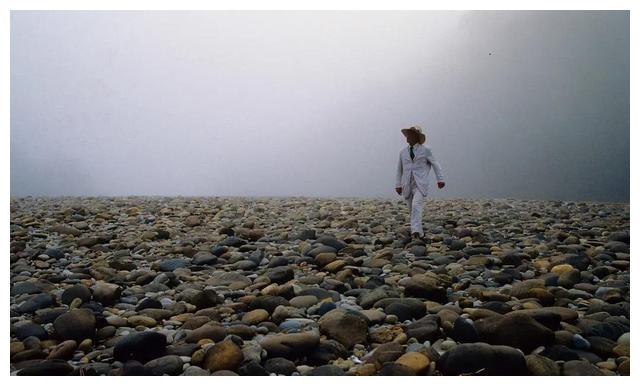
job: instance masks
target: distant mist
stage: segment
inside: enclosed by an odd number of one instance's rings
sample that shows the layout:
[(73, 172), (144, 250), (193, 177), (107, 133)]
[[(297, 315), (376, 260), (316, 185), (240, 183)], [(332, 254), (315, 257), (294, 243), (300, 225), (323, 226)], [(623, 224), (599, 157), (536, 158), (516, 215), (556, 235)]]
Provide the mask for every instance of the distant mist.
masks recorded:
[(414, 124), (421, 125), (445, 175), (446, 189), (438, 190), (432, 175), (432, 197), (507, 198), (628, 202), (630, 177), (629, 11), (481, 11), (459, 12), (410, 11), (286, 11), (235, 12), (209, 11), (11, 11), (11, 195), (185, 195), (398, 197), (393, 190), (398, 152), (407, 144), (399, 129)]

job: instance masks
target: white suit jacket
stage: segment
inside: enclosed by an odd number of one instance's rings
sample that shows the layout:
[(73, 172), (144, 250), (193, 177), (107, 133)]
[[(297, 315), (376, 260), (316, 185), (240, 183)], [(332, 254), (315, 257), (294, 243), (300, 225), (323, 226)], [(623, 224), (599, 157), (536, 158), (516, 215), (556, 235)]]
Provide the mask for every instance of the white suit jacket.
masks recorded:
[(441, 166), (435, 158), (430, 147), (418, 143), (413, 146), (414, 156), (414, 160), (410, 159), (409, 144), (400, 151), (397, 169), (396, 180), (396, 187), (402, 187), (402, 195), (406, 200), (410, 195), (410, 188), (411, 174), (413, 174), (418, 188), (424, 195), (428, 194), (429, 181), (428, 177), (432, 166), (433, 166), (436, 176), (438, 182), (444, 181), (444, 177)]

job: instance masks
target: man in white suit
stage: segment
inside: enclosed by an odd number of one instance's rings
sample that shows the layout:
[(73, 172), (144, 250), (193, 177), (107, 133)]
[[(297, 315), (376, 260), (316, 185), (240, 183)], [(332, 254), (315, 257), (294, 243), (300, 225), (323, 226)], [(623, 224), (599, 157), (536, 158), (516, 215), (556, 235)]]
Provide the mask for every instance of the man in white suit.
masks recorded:
[(438, 188), (442, 189), (445, 185), (442, 169), (433, 154), (430, 147), (423, 145), (426, 138), (419, 126), (413, 126), (400, 130), (405, 136), (409, 145), (400, 151), (396, 177), (396, 192), (403, 196), (409, 207), (410, 215), (411, 233), (413, 239), (424, 239), (422, 224), (423, 201), (429, 195), (429, 180), (428, 178), (432, 165), (436, 175)]

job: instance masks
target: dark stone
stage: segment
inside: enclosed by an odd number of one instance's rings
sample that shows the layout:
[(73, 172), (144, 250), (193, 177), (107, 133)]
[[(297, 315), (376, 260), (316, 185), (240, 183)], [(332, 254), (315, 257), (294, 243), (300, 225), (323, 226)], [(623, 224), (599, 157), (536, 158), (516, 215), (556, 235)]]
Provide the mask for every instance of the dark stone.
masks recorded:
[(168, 259), (161, 262), (158, 266), (160, 271), (164, 271), (166, 272), (170, 271), (174, 271), (175, 269), (187, 267), (190, 263), (189, 264), (189, 260), (176, 258), (178, 259)]
[(386, 376), (415, 376), (416, 372), (412, 369), (404, 365), (396, 363), (391, 362), (383, 365), (380, 371), (379, 375)]
[(426, 315), (427, 310), (425, 304), (422, 300), (414, 298), (388, 298), (377, 301), (372, 308), (382, 308), (384, 309), (391, 304), (396, 303), (404, 305), (408, 307), (410, 311), (411, 317), (417, 319), (421, 318)]
[(25, 361), (29, 361), (34, 360), (43, 359), (47, 358), (48, 354), (43, 351), (39, 348), (35, 348), (33, 349), (29, 349), (19, 352), (15, 354), (11, 357), (11, 362), (16, 363), (24, 363)]
[(94, 315), (98, 314), (102, 314), (104, 310), (104, 306), (100, 303), (95, 301), (90, 301), (82, 304), (79, 308), (82, 309), (87, 309), (91, 310), (94, 314)]
[(63, 376), (68, 375), (74, 370), (73, 366), (69, 365), (65, 360), (47, 360), (31, 365), (22, 369), (17, 372), (17, 375), (22, 376)]
[[(372, 290), (382, 286), (387, 286), (384, 288), (391, 288), (385, 284), (384, 278), (378, 276), (374, 276), (369, 278), (364, 285), (363, 288), (364, 289)], [(362, 293), (368, 293), (366, 291)]]
[(334, 248), (329, 246), (323, 245), (315, 245), (309, 248), (312, 248), (304, 253), (304, 254), (312, 257), (315, 258), (318, 254), (326, 252), (331, 252), (335, 253), (338, 251)]
[(399, 297), (397, 290), (388, 286), (383, 286), (375, 288), (371, 291), (361, 294), (358, 298), (357, 303), (364, 309), (369, 309), (379, 300), (392, 297), (395, 298)]
[(99, 329), (96, 333), (96, 337), (98, 341), (107, 339), (115, 335), (116, 331), (117, 330), (115, 326), (108, 325)]
[(490, 301), (486, 302), (477, 308), (487, 309), (496, 312), (500, 314), (505, 314), (512, 311), (512, 306), (509, 305), (504, 302), (500, 301)]
[(459, 317), (454, 321), (453, 328), (451, 334), (451, 338), (460, 343), (469, 343), (478, 342), (479, 336), (477, 331), (472, 320), (460, 317)]
[(169, 375), (178, 375), (182, 373), (183, 363), (182, 359), (176, 355), (167, 355), (148, 361), (144, 366), (145, 368), (150, 369), (153, 374), (158, 375), (168, 374)]
[(153, 309), (162, 309), (163, 307), (161, 302), (155, 299), (147, 298), (146, 298), (141, 301), (140, 301), (136, 307), (136, 311), (140, 311), (140, 310), (152, 308)]
[(630, 233), (627, 231), (614, 231), (616, 232), (612, 232), (609, 234), (607, 239), (610, 241), (616, 241), (628, 244), (630, 244)]
[(530, 257), (529, 256), (523, 253), (519, 253), (515, 252), (517, 253), (509, 253), (505, 254), (502, 258), (502, 264), (505, 265), (519, 266), (522, 262), (522, 259), (527, 259)]
[(157, 228), (155, 239), (158, 240), (167, 240), (171, 238), (170, 232), (166, 230), (158, 229)]
[(403, 346), (396, 342), (389, 342), (381, 345), (377, 347), (369, 354), (378, 364), (382, 365), (388, 362), (392, 362), (399, 358), (404, 352)]
[(296, 365), (291, 361), (287, 359), (279, 357), (268, 359), (265, 363), (264, 368), (268, 373), (272, 373), (286, 375), (290, 375), (296, 371)]
[(267, 266), (270, 268), (272, 268), (286, 266), (289, 264), (289, 260), (287, 257), (283, 256), (278, 256), (273, 258), (272, 258), (269, 262)]
[(61, 302), (68, 305), (76, 298), (80, 298), (83, 303), (89, 301), (92, 295), (90, 289), (83, 285), (78, 284), (65, 289), (61, 296)]
[(630, 327), (626, 324), (618, 321), (606, 321), (604, 322), (596, 323), (584, 326), (582, 324), (578, 324), (578, 327), (582, 329), (583, 333), (582, 335), (586, 337), (589, 336), (599, 336), (607, 338), (612, 340), (616, 340), (623, 334), (630, 331)]
[(617, 342), (612, 340), (605, 337), (597, 336), (590, 336), (586, 338), (590, 344), (591, 348), (589, 350), (603, 358), (608, 358), (613, 357), (613, 349), (617, 344)]
[(317, 238), (316, 242), (333, 248), (337, 251), (339, 251), (347, 246), (348, 245), (344, 242), (333, 237), (325, 235), (324, 235)]
[(219, 257), (225, 253), (229, 250), (229, 248), (225, 246), (216, 246), (218, 247), (214, 247), (211, 249), (211, 253), (216, 256)]
[(130, 359), (138, 360), (142, 362), (146, 362), (164, 355), (166, 351), (167, 340), (165, 335), (152, 331), (142, 331), (144, 332), (134, 333), (124, 336), (118, 340), (114, 347), (113, 356), (115, 360), (125, 362)]
[(249, 304), (249, 310), (259, 309), (263, 309), (267, 310), (271, 315), (277, 306), (282, 305), (288, 306), (289, 302), (284, 298), (279, 296), (267, 295), (259, 296), (252, 300)]
[(581, 279), (581, 275), (579, 270), (575, 269), (564, 272), (558, 276), (558, 285), (567, 288), (572, 288), (575, 284), (579, 283)]
[[(551, 330), (555, 331), (560, 329), (563, 316), (557, 312), (555, 308), (554, 309), (542, 308), (536, 309), (518, 310), (510, 313), (507, 315), (516, 314), (525, 314), (531, 317), (539, 323), (543, 325)], [(570, 312), (569, 310), (565, 315)], [(577, 312), (576, 315), (577, 318)]]
[(317, 309), (315, 312), (316, 315), (320, 315), (321, 316), (334, 309), (336, 309), (336, 304), (332, 302), (323, 302)]
[(167, 355), (190, 356), (199, 349), (199, 345), (196, 343), (179, 343), (181, 344), (176, 344), (168, 346), (166, 352)]
[(87, 309), (77, 308), (79, 309), (73, 309), (66, 313), (59, 316), (53, 323), (56, 334), (62, 338), (62, 340), (72, 340), (81, 341), (87, 338), (92, 339), (94, 338), (96, 331), (96, 319), (92, 311)]
[(335, 360), (339, 358), (345, 358), (348, 356), (348, 352), (346, 348), (339, 342), (335, 340), (330, 339), (321, 341), (318, 345), (313, 351), (309, 353), (308, 358), (309, 362), (314, 365), (322, 365)]
[(254, 361), (247, 361), (242, 364), (238, 369), (238, 374), (242, 376), (268, 376), (269, 374), (260, 364)]
[(40, 325), (29, 321), (19, 322), (13, 325), (11, 329), (11, 334), (18, 338), (21, 341), (31, 336), (37, 337), (37, 338), (42, 340), (47, 338), (48, 335), (44, 328)]
[(446, 288), (435, 285), (425, 280), (418, 280), (414, 275), (405, 286), (404, 293), (406, 297), (415, 297), (434, 301), (443, 304), (448, 303)]
[(128, 360), (124, 365), (122, 369), (122, 376), (153, 376), (158, 374), (154, 374), (153, 370), (145, 367), (140, 362), (132, 360)]
[(521, 279), (521, 274), (515, 270), (509, 269), (504, 269), (504, 270), (497, 272), (491, 274), (491, 278), (496, 282), (501, 285), (512, 283), (515, 279)]
[(197, 265), (211, 265), (216, 264), (217, 260), (217, 256), (209, 252), (202, 252), (202, 251), (195, 254), (192, 259), (192, 264)]
[(410, 249), (410, 252), (415, 256), (426, 256), (426, 246), (416, 245)]
[(489, 247), (472, 246), (468, 246), (464, 248), (461, 250), (464, 252), (469, 256), (480, 255), (490, 255), (491, 251)]
[(453, 240), (452, 240), (450, 246), (449, 244), (449, 249), (453, 251), (458, 251), (464, 249), (466, 246), (466, 242), (462, 241), (464, 240), (455, 239)]
[(223, 296), (218, 295), (216, 291), (212, 289), (206, 289), (201, 291), (194, 295), (190, 302), (195, 305), (198, 310), (200, 309), (212, 307), (222, 303), (224, 300)]
[(576, 352), (565, 346), (561, 345), (552, 345), (544, 349), (540, 354), (555, 361), (562, 361), (579, 360), (580, 356)]
[(582, 255), (571, 255), (567, 257), (560, 263), (563, 264), (569, 264), (573, 266), (579, 270), (579, 271), (583, 271), (587, 270), (589, 265), (591, 264), (591, 260), (588, 256)]
[(23, 303), (18, 307), (17, 311), (21, 314), (29, 313), (29, 314), (33, 313), (37, 310), (49, 307), (55, 304), (55, 299), (53, 295), (43, 293), (34, 295)]
[(538, 376), (560, 376), (560, 367), (552, 360), (546, 357), (533, 354), (535, 355), (528, 355), (525, 357), (530, 376), (531, 375)]
[(107, 363), (97, 362), (81, 364), (76, 367), (71, 375), (74, 376), (104, 376), (108, 375), (112, 369), (111, 364)]
[(294, 273), (293, 269), (287, 266), (282, 266), (280, 267), (276, 267), (272, 269), (267, 272), (267, 276), (271, 281), (272, 283), (283, 284), (294, 279)]
[(428, 315), (408, 325), (406, 331), (407, 338), (416, 338), (419, 342), (430, 341), (434, 341), (443, 336), (443, 335), (439, 328), (440, 322), (440, 317), (436, 315)]
[(464, 343), (457, 346), (446, 352), (437, 362), (438, 369), (445, 375), (459, 375), (464, 374), (489, 375), (493, 376), (502, 375), (510, 376), (521, 375), (527, 375), (528, 371), (524, 355), (518, 350), (512, 347), (499, 345), (495, 347), (485, 343)]
[(32, 294), (41, 293), (42, 291), (41, 287), (35, 283), (29, 282), (23, 281), (25, 282), (20, 282), (12, 285), (10, 292), (10, 296), (15, 296), (25, 294)]
[(566, 361), (568, 362), (563, 364), (562, 369), (562, 375), (569, 376), (600, 376), (605, 375), (602, 371), (595, 366), (588, 362), (579, 360)]
[(109, 262), (109, 267), (119, 270), (131, 271), (137, 269), (137, 265), (132, 261), (124, 258), (119, 258)]
[(555, 338), (554, 333), (531, 317), (525, 314), (511, 313), (503, 316), (497, 316), (484, 318), (476, 321), (475, 326), (480, 336), (480, 340), (495, 345), (504, 345), (519, 348), (528, 353), (537, 347), (552, 344)]
[(68, 311), (68, 309), (64, 307), (59, 307), (55, 308), (49, 308), (37, 310), (35, 313), (34, 321), (40, 324), (44, 324), (51, 323), (58, 317)]
[(339, 367), (334, 365), (323, 365), (318, 367), (317, 367), (307, 373), (308, 376), (342, 376), (346, 375), (344, 371)]
[(235, 247), (239, 247), (245, 244), (247, 244), (247, 241), (234, 236), (229, 236), (220, 243), (221, 246)]
[(321, 301), (329, 298), (333, 301), (339, 301), (341, 296), (337, 293), (322, 288), (316, 287), (312, 287), (310, 288), (306, 288), (299, 292), (299, 296), (308, 295), (312, 295), (317, 297)]
[(45, 250), (44, 254), (45, 254), (55, 259), (61, 259), (65, 257), (65, 253), (60, 250), (55, 248), (49, 248)]
[(316, 231), (313, 229), (303, 229), (296, 235), (291, 239), (294, 240), (303, 240), (316, 239)]
[(413, 319), (412, 311), (410, 306), (406, 304), (396, 302), (390, 304), (385, 307), (384, 312), (388, 315), (395, 315), (400, 322)]

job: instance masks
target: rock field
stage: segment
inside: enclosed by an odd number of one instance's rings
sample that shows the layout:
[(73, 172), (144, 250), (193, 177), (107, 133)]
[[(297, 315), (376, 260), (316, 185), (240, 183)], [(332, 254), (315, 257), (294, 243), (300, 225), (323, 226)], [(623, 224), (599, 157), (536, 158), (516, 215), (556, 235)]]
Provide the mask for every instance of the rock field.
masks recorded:
[(499, 199), (428, 199), (424, 212), (425, 240), (411, 240), (407, 205), (401, 199), (314, 198), (132, 197), (23, 197), (10, 199), (10, 374), (15, 375), (567, 375), (630, 375), (630, 204)]

